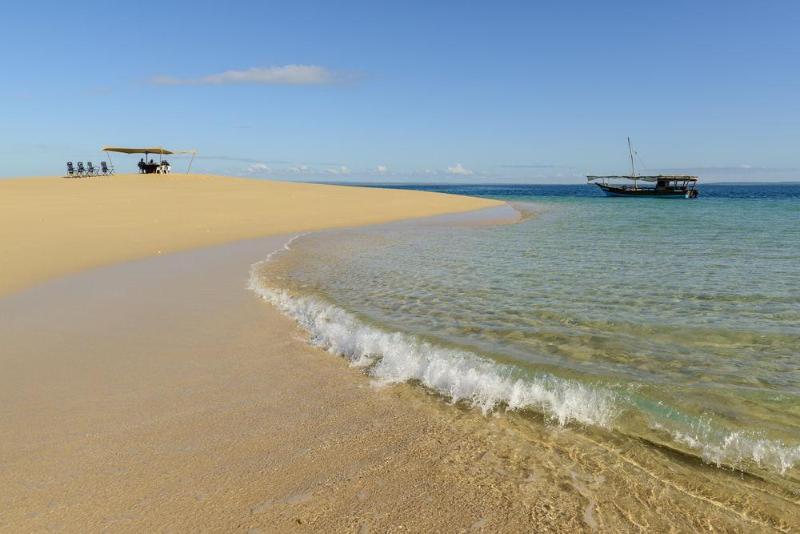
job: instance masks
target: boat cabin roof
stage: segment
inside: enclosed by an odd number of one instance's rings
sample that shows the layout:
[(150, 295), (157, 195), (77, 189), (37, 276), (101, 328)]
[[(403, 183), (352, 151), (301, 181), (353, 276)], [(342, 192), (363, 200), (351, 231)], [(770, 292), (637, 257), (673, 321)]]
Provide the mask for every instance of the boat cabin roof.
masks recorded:
[(697, 176), (679, 175), (657, 175), (643, 176), (621, 175), (615, 176), (587, 176), (587, 180), (591, 181), (599, 179), (619, 179), (640, 180), (650, 182), (655, 182), (664, 180), (669, 181), (678, 181), (697, 182), (698, 180)]

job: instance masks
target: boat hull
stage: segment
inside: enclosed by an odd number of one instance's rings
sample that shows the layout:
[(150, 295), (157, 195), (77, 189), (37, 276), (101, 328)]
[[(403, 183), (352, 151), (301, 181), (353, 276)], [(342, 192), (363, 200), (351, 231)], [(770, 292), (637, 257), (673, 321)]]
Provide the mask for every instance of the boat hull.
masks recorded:
[(697, 197), (697, 191), (693, 189), (663, 190), (652, 188), (648, 188), (630, 189), (612, 186), (596, 183), (596, 184), (607, 196), (614, 197), (656, 198), (669, 198), (684, 199)]

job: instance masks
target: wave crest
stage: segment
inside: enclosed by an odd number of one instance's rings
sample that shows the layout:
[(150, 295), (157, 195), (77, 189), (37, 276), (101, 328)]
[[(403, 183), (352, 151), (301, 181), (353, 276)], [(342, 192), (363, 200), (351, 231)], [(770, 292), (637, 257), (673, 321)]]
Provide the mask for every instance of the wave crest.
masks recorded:
[(761, 467), (766, 467), (783, 474), (790, 470), (800, 459), (800, 446), (787, 445), (781, 441), (768, 439), (743, 431), (721, 431), (713, 427), (708, 421), (702, 419), (696, 421), (692, 428), (684, 430), (670, 429), (656, 422), (652, 425), (654, 429), (667, 432), (674, 441), (698, 452), (704, 460), (717, 466), (730, 465), (737, 466), (752, 462)]
[(363, 368), (372, 376), (387, 384), (416, 381), (455, 402), (465, 401), (485, 414), (501, 406), (511, 410), (535, 409), (562, 426), (572, 422), (611, 428), (615, 413), (615, 394), (610, 391), (592, 387), (578, 382), (547, 375), (522, 377), (517, 369), (487, 360), (471, 352), (441, 347), (400, 332), (387, 332), (364, 323), (345, 310), (316, 298), (292, 295), (285, 290), (267, 287), (261, 283), (258, 273), (261, 262), (252, 267), (249, 285), (250, 289), (293, 319), (309, 333), (311, 342), (331, 353), (345, 357), (353, 366)]

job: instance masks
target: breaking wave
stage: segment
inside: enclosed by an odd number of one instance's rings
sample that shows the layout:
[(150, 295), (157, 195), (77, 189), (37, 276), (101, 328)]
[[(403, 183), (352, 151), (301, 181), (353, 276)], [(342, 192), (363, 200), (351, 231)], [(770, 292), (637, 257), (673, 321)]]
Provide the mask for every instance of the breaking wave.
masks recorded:
[[(292, 243), (305, 233), (290, 239), (285, 245), (251, 267), (248, 288), (299, 324), (309, 334), (311, 343), (349, 361), (351, 366), (360, 368), (384, 385), (415, 381), (456, 403), (464, 402), (486, 414), (501, 407), (511, 411), (532, 410), (541, 413), (548, 420), (563, 425), (574, 423), (612, 429), (616, 428), (615, 421), (625, 410), (634, 409), (627, 396), (613, 390), (547, 374), (531, 375), (514, 366), (495, 362), (471, 352), (439, 346), (402, 332), (390, 332), (363, 322), (347, 311), (320, 298), (294, 295), (283, 289), (270, 287), (262, 275), (262, 267), (273, 259), (275, 255), (289, 250)], [(704, 419), (695, 419), (688, 425), (661, 424), (653, 414), (645, 414), (650, 420), (651, 429), (668, 434), (673, 442), (693, 451), (708, 463), (738, 467), (752, 464), (784, 474), (800, 461), (800, 448), (746, 432), (721, 430)]]
[(784, 474), (791, 469), (800, 459), (800, 446), (791, 446), (777, 440), (772, 440), (744, 431), (727, 431), (716, 429), (708, 420), (700, 419), (694, 422), (691, 429), (680, 430), (667, 428), (661, 424), (653, 423), (653, 428), (668, 433), (673, 441), (697, 452), (706, 462), (714, 464), (719, 467), (726, 466), (741, 466), (750, 463)]
[[(573, 422), (610, 428), (615, 414), (615, 394), (611, 391), (548, 375), (523, 377), (517, 368), (490, 361), (471, 352), (441, 347), (400, 332), (388, 332), (364, 323), (342, 308), (313, 297), (292, 295), (286, 290), (268, 287), (259, 278), (259, 267), (272, 259), (274, 252), (265, 260), (252, 266), (248, 288), (295, 320), (309, 333), (311, 342), (333, 354), (345, 357), (352, 366), (364, 369), (371, 376), (387, 384), (416, 381), (455, 402), (466, 402), (486, 414), (501, 406), (511, 410), (536, 410), (562, 425)], [(283, 247), (287, 251), (297, 235)]]

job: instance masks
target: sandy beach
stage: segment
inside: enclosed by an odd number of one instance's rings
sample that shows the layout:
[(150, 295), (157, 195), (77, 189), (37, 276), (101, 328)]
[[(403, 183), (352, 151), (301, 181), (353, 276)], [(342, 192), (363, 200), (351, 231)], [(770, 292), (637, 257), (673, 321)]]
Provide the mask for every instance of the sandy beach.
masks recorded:
[(71, 182), (51, 179), (0, 182), (3, 201), (3, 296), (0, 301), (0, 530), (9, 532), (54, 530), (76, 532), (115, 531), (382, 532), (701, 530), (752, 531), (789, 530), (795, 497), (771, 492), (761, 480), (678, 457), (672, 451), (644, 449), (607, 435), (601, 441), (591, 432), (549, 425), (536, 417), (485, 415), (450, 403), (412, 384), (381, 387), (345, 361), (308, 344), (307, 334), (246, 288), (250, 266), (278, 250), (299, 231), (383, 222), (497, 206), (499, 202), (424, 193), (265, 182), (209, 177), (122, 177)]
[(10, 341), (3, 349), (2, 397), (3, 461), (0, 527), (7, 531), (55, 529), (73, 531), (124, 530), (323, 530), (352, 531), (371, 526), (421, 530), (553, 523), (580, 526), (579, 513), (515, 500), (517, 479), (500, 480), (495, 471), (504, 463), (491, 452), (486, 431), (473, 435), (471, 425), (482, 421), (475, 414), (442, 412), (406, 388), (378, 389), (341, 360), (309, 347), (295, 326), (244, 289), (247, 265), (282, 245), (281, 237), (125, 264), (58, 280), (3, 300), (0, 336)]
[[(402, 408), (393, 393), (375, 391), (365, 377), (307, 345), (295, 326), (245, 289), (248, 267), (282, 245), (288, 232), (380, 222), (494, 206), (499, 202), (435, 194), (244, 180), (223, 177), (132, 175), (90, 180), (50, 178), (2, 181), (2, 293), (14, 293), (0, 299), (1, 442), (0, 527), (3, 531), (212, 530), (334, 528), (348, 530), (363, 524), (444, 526), (463, 513), (459, 523), (481, 521), (482, 511), (466, 513), (469, 502), (452, 501), (467, 490), (449, 491), (447, 472), (431, 478), (432, 462), (413, 460), (423, 450), (433, 459), (450, 428)], [(448, 499), (453, 514), (417, 516), (414, 508), (428, 502), (434, 488)], [(498, 496), (473, 494), (472, 502), (493, 501), (500, 510), (509, 506)], [(172, 255), (168, 252), (228, 241), (236, 244)], [(411, 499), (398, 510), (397, 495)], [(285, 234), (259, 240), (246, 239), (269, 234)], [(439, 425), (421, 444), (419, 437)], [(528, 512), (517, 506), (521, 521)]]
[(100, 265), (255, 237), (374, 223), (496, 206), (499, 202), (482, 199), (404, 191), (256, 180), (204, 175), (155, 175), (128, 174), (84, 179), (44, 178), (0, 179), (0, 296), (52, 277)]

